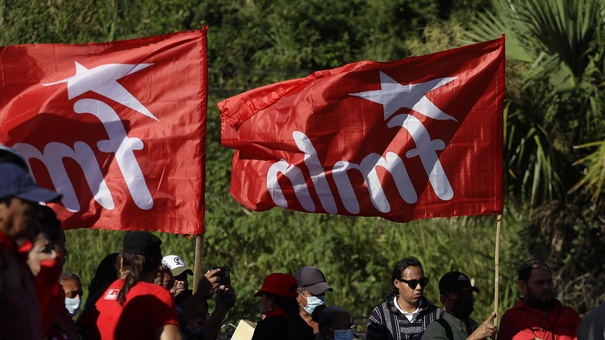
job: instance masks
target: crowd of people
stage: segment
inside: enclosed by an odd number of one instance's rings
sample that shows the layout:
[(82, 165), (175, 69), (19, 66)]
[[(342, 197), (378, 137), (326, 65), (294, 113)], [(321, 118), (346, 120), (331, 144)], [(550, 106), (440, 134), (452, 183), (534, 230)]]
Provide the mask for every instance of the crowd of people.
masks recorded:
[[(62, 270), (68, 253), (65, 234), (54, 212), (43, 204), (60, 200), (61, 194), (38, 186), (30, 174), (27, 162), (12, 149), (0, 145), (0, 339), (217, 339), (223, 322), (236, 302), (235, 290), (225, 278), (229, 268), (211, 268), (199, 279), (195, 293), (189, 287), (189, 278), (193, 273), (178, 254), (163, 256), (160, 239), (150, 232), (134, 231), (125, 233), (121, 251), (107, 255), (99, 264), (88, 288), (87, 301), (82, 305), (83, 289), (79, 275)], [(605, 340), (605, 304), (596, 308), (582, 320), (578, 313), (555, 298), (550, 268), (544, 261), (530, 260), (520, 265), (518, 284), (522, 298), (503, 314), (498, 328), (494, 325), (495, 313), (488, 316), (480, 324), (471, 317), (474, 310), (474, 295), (480, 291), (463, 272), (455, 271), (447, 272), (439, 279), (440, 308), (424, 297), (424, 289), (429, 281), (419, 260), (414, 257), (407, 257), (395, 264), (392, 273), (392, 293), (372, 311), (367, 323), (366, 338), (370, 340), (433, 339), (453, 340), (498, 338), (504, 340), (546, 339), (559, 340)], [(254, 296), (259, 297), (260, 316), (251, 339), (301, 340), (312, 339), (354, 339), (355, 329), (350, 313), (343, 307), (326, 305), (326, 292), (333, 292), (322, 270), (313, 266), (304, 266), (294, 273), (272, 273), (266, 276)], [(213, 298), (215, 306), (211, 313), (208, 301)]]

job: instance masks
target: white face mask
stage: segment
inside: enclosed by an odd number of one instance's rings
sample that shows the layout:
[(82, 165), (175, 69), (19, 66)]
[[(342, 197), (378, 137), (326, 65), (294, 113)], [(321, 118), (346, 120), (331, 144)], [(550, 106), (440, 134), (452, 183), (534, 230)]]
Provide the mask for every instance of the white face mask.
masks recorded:
[(299, 293), (302, 297), (306, 299), (307, 303), (305, 307), (304, 305), (303, 307), (307, 313), (311, 315), (317, 306), (324, 305), (325, 305), (325, 296), (315, 297), (317, 296), (311, 296), (307, 297)]
[(81, 300), (77, 299), (69, 298), (65, 298), (65, 305), (71, 316), (73, 316), (79, 313)]

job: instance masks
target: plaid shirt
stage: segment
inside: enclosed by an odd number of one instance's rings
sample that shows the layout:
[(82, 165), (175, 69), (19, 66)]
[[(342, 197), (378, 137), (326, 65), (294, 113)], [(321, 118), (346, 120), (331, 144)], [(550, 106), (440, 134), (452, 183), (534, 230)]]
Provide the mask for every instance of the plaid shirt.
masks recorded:
[(433, 305), (423, 296), (421, 302), (418, 315), (414, 321), (410, 322), (393, 303), (393, 297), (391, 296), (385, 300), (382, 304), (373, 310), (368, 320), (367, 333), (366, 340), (398, 340), (419, 339), (429, 324), (443, 315), (443, 310)]

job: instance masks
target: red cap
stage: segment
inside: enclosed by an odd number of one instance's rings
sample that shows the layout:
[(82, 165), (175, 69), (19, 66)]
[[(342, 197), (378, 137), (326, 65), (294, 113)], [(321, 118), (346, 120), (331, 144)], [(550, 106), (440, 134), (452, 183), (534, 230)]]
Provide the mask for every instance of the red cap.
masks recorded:
[(296, 298), (297, 294), (297, 282), (293, 275), (288, 274), (278, 273), (272, 273), (265, 277), (262, 287), (258, 291), (254, 296), (260, 296), (264, 292), (272, 295), (285, 297), (289, 297)]

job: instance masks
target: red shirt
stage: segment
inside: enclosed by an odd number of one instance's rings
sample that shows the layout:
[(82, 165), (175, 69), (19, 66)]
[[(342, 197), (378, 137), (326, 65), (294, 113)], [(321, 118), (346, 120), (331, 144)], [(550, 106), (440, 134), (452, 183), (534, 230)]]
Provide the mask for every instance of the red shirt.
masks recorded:
[(56, 259), (41, 261), (41, 268), (39, 273), (36, 277), (36, 294), (40, 307), (40, 316), (42, 324), (42, 329), (43, 335), (48, 335), (53, 325), (59, 316), (65, 309), (65, 294), (63, 289), (58, 280), (62, 270), (61, 259), (61, 255), (58, 253)]
[(118, 293), (124, 284), (124, 279), (118, 279), (111, 284), (95, 305), (97, 310), (93, 312), (93, 319), (97, 314), (96, 323), (101, 339), (153, 339), (154, 330), (164, 325), (172, 324), (179, 325), (175, 302), (169, 291), (162, 287), (151, 283), (139, 282), (127, 292), (125, 305), (121, 306), (117, 300)]
[(543, 312), (537, 309), (527, 306), (522, 299), (515, 306), (504, 313), (499, 326), (498, 340), (525, 340), (537, 338), (545, 340), (566, 340), (577, 339), (577, 334), (581, 319), (576, 311), (570, 308), (561, 304), (559, 300), (555, 300), (555, 304), (549, 313), (547, 318)]

